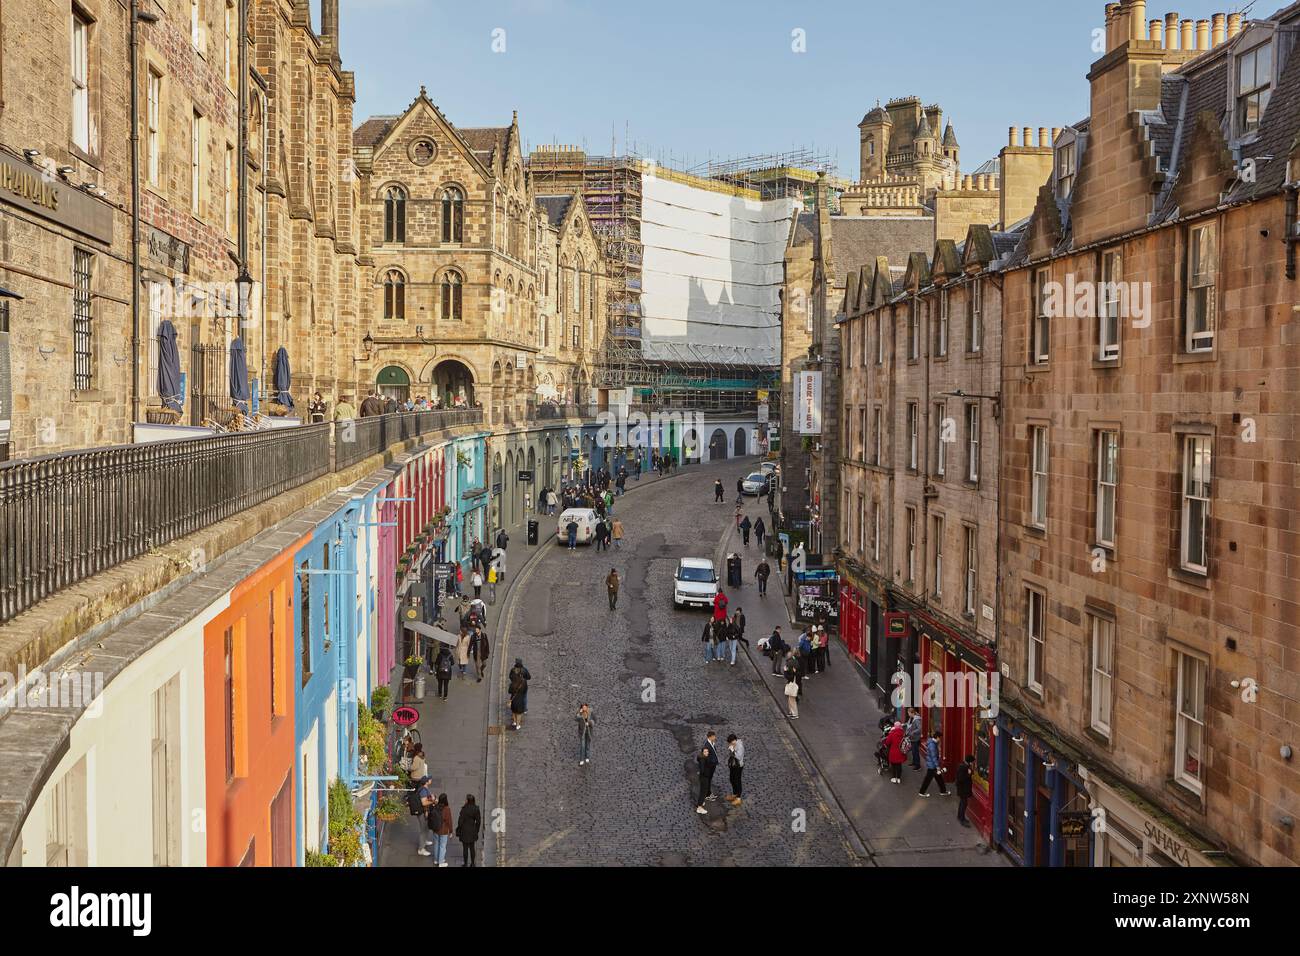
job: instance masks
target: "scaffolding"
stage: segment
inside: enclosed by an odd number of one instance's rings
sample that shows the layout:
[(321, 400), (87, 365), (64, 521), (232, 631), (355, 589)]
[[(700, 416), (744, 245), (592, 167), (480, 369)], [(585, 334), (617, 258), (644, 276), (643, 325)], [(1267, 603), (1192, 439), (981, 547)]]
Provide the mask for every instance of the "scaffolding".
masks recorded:
[(709, 179), (756, 191), (762, 200), (793, 198), (800, 200), (805, 210), (810, 211), (814, 205), (816, 184), (820, 173), (825, 174), (830, 184), (833, 212), (835, 199), (850, 184), (838, 176), (836, 166), (830, 157), (807, 148), (798, 148), (784, 152), (760, 154), (717, 161), (711, 160), (689, 171)]

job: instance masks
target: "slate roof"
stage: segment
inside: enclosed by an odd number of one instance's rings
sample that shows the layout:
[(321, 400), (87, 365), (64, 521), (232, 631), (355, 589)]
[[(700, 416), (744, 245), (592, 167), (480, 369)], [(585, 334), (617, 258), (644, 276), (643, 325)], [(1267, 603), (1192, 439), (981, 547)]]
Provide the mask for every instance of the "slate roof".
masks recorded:
[(892, 263), (904, 263), (912, 252), (923, 251), (928, 255), (934, 244), (934, 219), (928, 218), (832, 216), (831, 221), (831, 255), (833, 260), (835, 288), (844, 288), (849, 272), (858, 270), (865, 264), (874, 264), (877, 257), (886, 256)]
[(484, 127), (468, 128), (456, 127), (458, 131), (474, 153), (487, 164), (492, 152), (496, 151), (499, 155), (504, 155), (505, 147), (511, 128), (507, 127)]
[(799, 245), (811, 242), (816, 238), (817, 230), (816, 222), (817, 218), (816, 213), (806, 212), (797, 214), (792, 244)]
[(384, 137), (400, 117), (393, 115), (382, 115), (369, 118), (354, 130), (354, 147), (373, 147)]
[(566, 216), (573, 199), (572, 194), (556, 195), (539, 196), (534, 199), (537, 207), (545, 212), (550, 225), (558, 229)]

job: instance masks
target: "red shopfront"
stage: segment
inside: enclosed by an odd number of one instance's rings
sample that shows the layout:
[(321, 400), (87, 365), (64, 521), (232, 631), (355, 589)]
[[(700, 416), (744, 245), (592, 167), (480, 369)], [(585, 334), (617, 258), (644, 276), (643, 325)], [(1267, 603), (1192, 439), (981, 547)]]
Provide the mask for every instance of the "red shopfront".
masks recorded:
[(850, 584), (846, 578), (841, 575), (839, 619), (839, 634), (850, 656), (865, 666), (869, 656), (869, 601), (865, 594)]
[[(948, 769), (947, 780), (953, 781), (955, 768), (968, 755), (975, 755), (972, 795), (967, 810), (968, 818), (984, 837), (991, 838), (993, 803), (992, 785), (996, 736), (993, 732), (997, 711), (998, 679), (993, 648), (975, 644), (960, 634), (933, 621), (923, 614), (915, 612), (914, 619), (918, 633), (923, 685), (920, 691), (924, 730), (928, 735), (934, 728), (942, 731), (942, 763)], [(925, 675), (940, 674), (941, 683), (930, 684)], [(942, 692), (926, 691), (927, 686), (942, 688)]]

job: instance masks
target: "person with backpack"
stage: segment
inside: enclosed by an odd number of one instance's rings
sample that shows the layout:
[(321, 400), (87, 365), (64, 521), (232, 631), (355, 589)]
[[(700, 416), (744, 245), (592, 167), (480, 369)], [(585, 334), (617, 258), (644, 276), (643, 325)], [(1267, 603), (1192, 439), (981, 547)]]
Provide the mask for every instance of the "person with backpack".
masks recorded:
[(470, 649), (470, 656), (475, 665), (477, 678), (477, 682), (482, 682), (485, 673), (490, 652), (490, 645), (486, 634), (481, 627), (477, 626), (471, 631)]
[(435, 848), (434, 853), (435, 857), (434, 862), (438, 867), (447, 867), (446, 852), (453, 829), (453, 823), (448, 796), (444, 793), (439, 793), (436, 804), (430, 809), (430, 818), (429, 825), (434, 833)]
[(579, 758), (579, 766), (591, 763), (591, 751), (594, 728), (594, 719), (589, 704), (583, 703), (577, 711), (576, 720), (578, 727), (580, 760)]
[(436, 802), (431, 779), (428, 775), (413, 781), (413, 790), (407, 794), (408, 805), (411, 815), (417, 817), (417, 854), (425, 857), (433, 855), (427, 848), (435, 843), (429, 824), (430, 814)]
[(713, 602), (713, 621), (725, 621), (727, 616), (728, 599), (726, 595), (723, 591), (719, 590), (715, 595)]
[(462, 844), (463, 852), (463, 866), (472, 867), (476, 866), (476, 845), (481, 827), (482, 817), (473, 795), (466, 795), (466, 801), (459, 813), (455, 833)]
[(706, 801), (715, 799), (712, 789), (712, 779), (718, 763), (716, 751), (716, 733), (710, 729), (706, 736), (706, 742), (697, 754), (697, 766), (699, 778), (699, 789), (696, 812), (700, 814), (707, 814)]
[(966, 818), (966, 809), (973, 790), (973, 771), (975, 763), (975, 758), (973, 754), (968, 754), (957, 768), (955, 776), (955, 789), (959, 798), (957, 813), (958, 823), (964, 827), (971, 827), (970, 823)]
[(454, 665), (454, 657), (447, 645), (442, 644), (434, 661), (434, 671), (437, 682), (437, 694), (440, 700), (446, 700), (448, 695), (449, 683), (452, 676)]
[(500, 529), (495, 542), (497, 548), (503, 551), (507, 549), (509, 538), (509, 536), (504, 529)]
[(771, 573), (771, 567), (765, 559), (760, 561), (755, 570), (755, 578), (758, 584), (758, 591), (760, 598), (765, 598), (768, 580)]
[(522, 658), (516, 658), (514, 665), (509, 673), (509, 704), (512, 717), (510, 727), (517, 732), (522, 728), (524, 716), (526, 712), (528, 683), (531, 679), (531, 675), (523, 663)]
[(941, 795), (948, 795), (949, 791), (943, 779), (946, 768), (941, 767), (941, 759), (939, 749), (939, 742), (942, 732), (936, 729), (932, 731), (931, 735), (923, 744), (925, 765), (927, 771), (918, 793), (925, 798), (929, 796), (928, 787), (932, 779), (937, 781)]
[(912, 707), (907, 709), (907, 719), (905, 723), (906, 737), (911, 758), (912, 769), (919, 772), (921, 768), (921, 743), (923, 735), (922, 726), (922, 718), (916, 708)]
[(907, 758), (908, 746), (905, 727), (902, 723), (896, 721), (886, 737), (886, 745), (888, 749), (888, 759), (891, 770), (891, 783), (896, 784), (901, 783), (902, 766)]
[(803, 631), (797, 643), (797, 650), (800, 663), (800, 668), (804, 675), (808, 677), (808, 670), (809, 662), (812, 652), (812, 644), (808, 631)]
[(733, 733), (728, 736), (727, 740), (729, 752), (728, 757), (728, 764), (732, 795), (727, 798), (734, 806), (740, 806), (742, 802), (742, 780), (744, 761), (744, 748), (743, 741), (738, 735)]

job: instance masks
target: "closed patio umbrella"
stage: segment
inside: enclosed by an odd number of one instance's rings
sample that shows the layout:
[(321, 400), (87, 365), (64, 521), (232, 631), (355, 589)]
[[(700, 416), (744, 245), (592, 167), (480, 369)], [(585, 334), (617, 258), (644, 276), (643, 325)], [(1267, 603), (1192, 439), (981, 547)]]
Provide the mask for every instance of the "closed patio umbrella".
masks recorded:
[(250, 394), (245, 347), (241, 339), (237, 337), (230, 343), (230, 354), (229, 381), (231, 399), (236, 408), (245, 413), (249, 413)]
[(176, 340), (178, 335), (172, 322), (164, 319), (160, 323), (157, 334), (158, 340), (158, 359), (157, 386), (163, 407), (179, 412), (182, 410), (184, 400), (181, 385), (180, 358)]
[(275, 391), (275, 401), (284, 406), (291, 409), (295, 406), (289, 391), (291, 384), (290, 366), (287, 349), (281, 346), (276, 353), (273, 370), (273, 387)]

